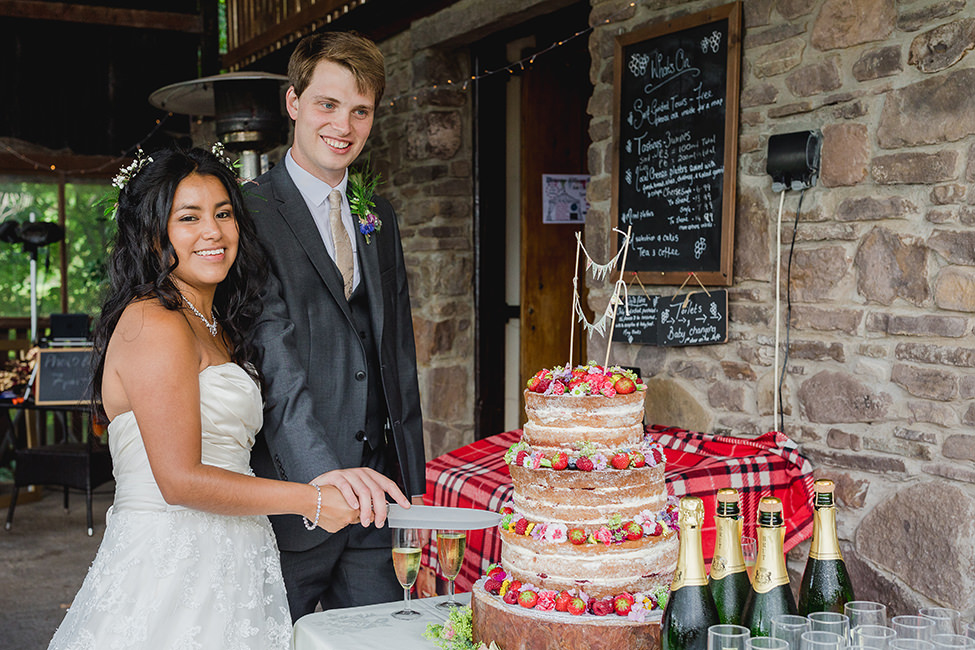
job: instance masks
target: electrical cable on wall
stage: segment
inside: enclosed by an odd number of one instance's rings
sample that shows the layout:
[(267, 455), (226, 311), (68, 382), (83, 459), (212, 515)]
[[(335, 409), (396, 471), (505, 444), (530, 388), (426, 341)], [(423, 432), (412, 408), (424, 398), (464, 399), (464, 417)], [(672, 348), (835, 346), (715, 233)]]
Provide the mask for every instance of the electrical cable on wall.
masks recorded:
[[(784, 415), (782, 411), (782, 390), (788, 357), (791, 320), (791, 269), (800, 212), (805, 190), (815, 185), (818, 178), (822, 138), (822, 134), (817, 130), (774, 135), (769, 138), (766, 171), (772, 178), (772, 191), (781, 193), (776, 224), (774, 348), (773, 373), (773, 430), (784, 431)], [(801, 191), (794, 224), (787, 271), (787, 296), (786, 347), (780, 373), (779, 355), (780, 341), (780, 323), (781, 301), (780, 297), (781, 249), (781, 225), (785, 194), (788, 189)]]

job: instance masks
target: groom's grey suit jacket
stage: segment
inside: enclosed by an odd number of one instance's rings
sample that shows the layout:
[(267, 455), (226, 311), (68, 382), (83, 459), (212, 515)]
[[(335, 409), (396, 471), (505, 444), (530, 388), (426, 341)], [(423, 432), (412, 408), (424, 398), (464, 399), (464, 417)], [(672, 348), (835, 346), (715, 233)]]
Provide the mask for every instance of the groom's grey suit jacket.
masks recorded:
[[(256, 341), (261, 351), (261, 368), (265, 377), (265, 423), (252, 452), (252, 465), (256, 475), (306, 483), (325, 471), (362, 465), (368, 382), (364, 373), (380, 372), (387, 405), (391, 436), (403, 481), (401, 488), (408, 497), (425, 493), (423, 432), (416, 372), (416, 358), (407, 277), (396, 216), (389, 203), (377, 195), (375, 202), (382, 229), (372, 234), (369, 244), (356, 228), (360, 278), (366, 290), (379, 367), (369, 368), (366, 351), (344, 295), (342, 276), (327, 251), (312, 216), (283, 161), (244, 188), (245, 200), (269, 259), (269, 282), (264, 294), (264, 312), (256, 328)], [(298, 516), (271, 517), (281, 550), (304, 551), (323, 541), (329, 533), (321, 530), (306, 532)]]

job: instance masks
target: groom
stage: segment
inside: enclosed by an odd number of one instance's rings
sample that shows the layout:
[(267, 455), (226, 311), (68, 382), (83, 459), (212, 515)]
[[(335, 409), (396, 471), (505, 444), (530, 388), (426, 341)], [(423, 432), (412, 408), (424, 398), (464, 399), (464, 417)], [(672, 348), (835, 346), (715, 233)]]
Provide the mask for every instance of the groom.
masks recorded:
[[(245, 195), (272, 266), (262, 319), (256, 333), (265, 379), (265, 423), (253, 452), (252, 465), (258, 475), (305, 482), (330, 469), (336, 485), (362, 506), (362, 526), (351, 526), (335, 534), (303, 528), (300, 517), (272, 516), (292, 615), (295, 620), (321, 606), (325, 609), (394, 601), (403, 594), (392, 567), (390, 530), (369, 525), (384, 513), (385, 493), (357, 468), (370, 467), (396, 480), (413, 503), (421, 503), (425, 487), (423, 438), (409, 293), (396, 215), (387, 200), (374, 197), (379, 223), (367, 239), (359, 229), (361, 217), (351, 212), (348, 168), (365, 146), (385, 84), (384, 57), (373, 42), (354, 33), (332, 32), (305, 37), (297, 46), (288, 65), (287, 109), (294, 122), (294, 143), (281, 162), (251, 185)], [(375, 515), (368, 504), (378, 504)]]

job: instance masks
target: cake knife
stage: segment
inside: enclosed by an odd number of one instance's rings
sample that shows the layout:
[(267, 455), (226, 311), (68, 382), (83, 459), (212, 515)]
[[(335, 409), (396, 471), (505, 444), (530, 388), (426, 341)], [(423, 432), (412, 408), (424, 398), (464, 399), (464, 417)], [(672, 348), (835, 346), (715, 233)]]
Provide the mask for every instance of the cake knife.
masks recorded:
[(413, 505), (408, 509), (402, 507), (392, 502), (388, 507), (387, 521), (389, 526), (395, 528), (412, 528), (454, 530), (472, 530), (490, 528), (498, 525), (501, 519), (501, 514), (494, 512), (472, 508)]

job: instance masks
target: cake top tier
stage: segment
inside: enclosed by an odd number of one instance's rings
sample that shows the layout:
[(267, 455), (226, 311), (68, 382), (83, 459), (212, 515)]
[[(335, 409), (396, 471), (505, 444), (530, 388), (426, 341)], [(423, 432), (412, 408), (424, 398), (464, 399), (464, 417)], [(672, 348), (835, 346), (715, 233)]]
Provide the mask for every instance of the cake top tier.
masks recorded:
[(567, 366), (557, 366), (551, 369), (542, 369), (527, 382), (527, 391), (547, 395), (559, 395), (588, 396), (601, 395), (606, 397), (646, 390), (646, 386), (636, 373), (618, 366), (603, 367), (591, 362), (586, 365), (582, 365), (571, 368)]

